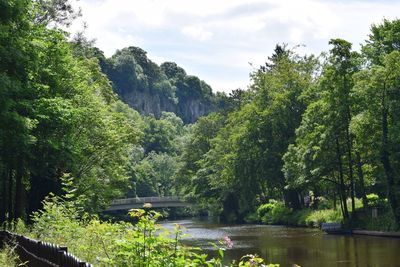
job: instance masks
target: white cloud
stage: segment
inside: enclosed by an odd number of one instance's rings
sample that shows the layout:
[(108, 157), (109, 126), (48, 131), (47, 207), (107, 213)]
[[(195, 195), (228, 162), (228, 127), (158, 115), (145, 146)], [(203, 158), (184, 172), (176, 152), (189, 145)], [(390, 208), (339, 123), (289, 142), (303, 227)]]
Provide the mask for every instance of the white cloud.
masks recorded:
[(185, 35), (200, 41), (205, 41), (210, 39), (213, 35), (213, 33), (204, 29), (203, 27), (199, 25), (194, 25), (196, 26), (187, 26), (182, 29), (182, 33)]
[[(371, 1), (351, 0), (345, 1), (323, 0), (247, 0), (206, 0), (198, 1), (176, 0), (113, 0), (82, 0), (78, 3), (82, 6), (83, 20), (88, 22), (89, 27), (86, 33), (88, 37), (97, 39), (97, 45), (108, 57), (117, 49), (132, 45), (139, 46), (149, 52), (150, 58), (159, 63), (164, 60), (174, 61), (186, 68), (190, 74), (196, 75), (207, 82), (215, 89), (228, 91), (240, 87), (245, 88), (249, 81), (249, 61), (256, 66), (264, 63), (267, 57), (271, 54), (275, 44), (285, 42), (292, 46), (300, 43), (307, 46), (300, 50), (309, 53), (318, 53), (329, 49), (328, 42), (330, 38), (343, 38), (354, 43), (355, 48), (366, 39), (371, 24), (381, 22), (383, 18), (394, 19), (400, 12), (400, 1)], [(80, 21), (71, 29), (76, 30)]]

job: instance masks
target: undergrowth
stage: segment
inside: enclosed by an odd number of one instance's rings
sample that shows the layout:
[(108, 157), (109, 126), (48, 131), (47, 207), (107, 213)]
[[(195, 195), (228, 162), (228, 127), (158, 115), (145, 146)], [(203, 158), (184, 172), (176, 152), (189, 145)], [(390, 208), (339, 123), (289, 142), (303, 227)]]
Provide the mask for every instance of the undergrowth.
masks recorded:
[(287, 207), (281, 202), (272, 201), (272, 202), (262, 205), (257, 209), (257, 213), (260, 221), (267, 224), (283, 224), (288, 225), (299, 226), (320, 227), (322, 223), (329, 222), (338, 222), (342, 221), (342, 216), (340, 210), (329, 209), (315, 210), (308, 208), (295, 211)]
[[(230, 248), (231, 244), (228, 237), (219, 244), (218, 256), (214, 258), (202, 253), (200, 249), (186, 246), (180, 242), (185, 230), (177, 224), (173, 232), (163, 228), (156, 223), (161, 214), (152, 210), (142, 209), (133, 209), (129, 212), (132, 222), (112, 222), (102, 221), (98, 217), (80, 213), (80, 209), (70, 202), (55, 196), (50, 196), (43, 203), (43, 209), (32, 216), (33, 224), (29, 229), (19, 222), (14, 230), (36, 239), (68, 247), (68, 251), (82, 260), (90, 263), (94, 266), (108, 266), (123, 267), (127, 266), (150, 267), (169, 267), (204, 266), (211, 267), (236, 266), (240, 267), (261, 266), (280, 266), (278, 265), (267, 265), (264, 260), (255, 255), (244, 255), (239, 262), (232, 262), (226, 265), (224, 259), (224, 250)], [(0, 264), (0, 266), (14, 266), (5, 264)]]

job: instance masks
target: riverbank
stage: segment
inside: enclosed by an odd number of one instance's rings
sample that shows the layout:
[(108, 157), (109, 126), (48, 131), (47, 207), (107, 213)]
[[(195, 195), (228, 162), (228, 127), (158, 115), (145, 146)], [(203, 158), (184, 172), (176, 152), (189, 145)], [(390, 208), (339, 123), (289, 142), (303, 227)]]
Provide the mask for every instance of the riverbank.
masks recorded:
[(211, 244), (217, 244), (227, 236), (232, 240), (232, 246), (224, 251), (226, 262), (240, 259), (241, 255), (256, 254), (268, 262), (272, 262), (286, 266), (292, 266), (296, 264), (300, 266), (314, 267), (359, 266), (374, 266), (378, 267), (391, 266), (397, 266), (398, 247), (400, 246), (400, 239), (390, 238), (379, 238), (367, 236), (358, 236), (326, 235), (316, 228), (290, 227), (277, 225), (221, 223), (211, 219), (187, 218), (189, 219), (160, 222), (161, 226), (172, 230), (178, 224), (184, 229), (185, 235), (182, 240), (185, 245), (200, 247), (204, 253), (211, 255), (218, 255), (218, 250)]
[(352, 233), (354, 235), (363, 235), (370, 236), (383, 237), (387, 237), (400, 238), (400, 232), (389, 232), (377, 231), (359, 230), (352, 230), (351, 234)]
[(256, 212), (248, 216), (247, 217), (247, 222), (255, 222), (273, 225), (283, 225), (299, 227), (307, 227), (320, 228), (322, 223), (339, 222), (343, 224), (346, 229), (354, 229), (366, 231), (387, 232), (398, 232), (398, 228), (396, 224), (391, 210), (386, 201), (381, 201), (377, 204), (368, 206), (365, 210), (360, 200), (356, 199), (356, 209), (352, 212), (350, 212), (350, 218), (344, 221), (341, 211), (338, 209), (326, 208), (331, 206), (330, 203), (326, 203), (318, 209), (306, 208), (298, 210), (294, 210), (287, 207), (281, 202), (273, 201), (259, 206)]
[(357, 229), (354, 231), (361, 231), (354, 233), (363, 234), (372, 233), (369, 235), (380, 236), (395, 236), (400, 235), (397, 228), (392, 214), (389, 208), (382, 207), (374, 212), (370, 209), (363, 210), (361, 207), (352, 212), (348, 220), (344, 221), (340, 211), (332, 209), (316, 209), (307, 208), (294, 211), (283, 204), (279, 202), (265, 204), (260, 206), (257, 210), (256, 216), (249, 216), (249, 218), (256, 218), (255, 220), (247, 222), (254, 222), (272, 225), (282, 225), (298, 227), (305, 227), (320, 228), (322, 223), (341, 222), (346, 229)]
[(282, 203), (278, 202), (271, 202), (273, 203), (264, 204), (260, 206), (257, 210), (256, 216), (256, 220), (263, 223), (273, 225), (283, 225), (305, 227), (310, 227), (319, 228), (322, 223), (333, 222), (339, 222), (343, 221), (342, 215), (339, 210), (329, 209), (325, 209), (315, 210), (310, 208), (306, 208), (299, 210), (294, 211), (286, 206)]

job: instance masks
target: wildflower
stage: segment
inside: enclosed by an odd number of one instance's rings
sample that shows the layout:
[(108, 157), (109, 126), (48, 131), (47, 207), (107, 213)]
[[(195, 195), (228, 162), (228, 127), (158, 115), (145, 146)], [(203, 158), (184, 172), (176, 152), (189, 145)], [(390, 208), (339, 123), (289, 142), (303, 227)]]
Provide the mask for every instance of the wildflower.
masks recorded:
[(227, 236), (225, 236), (224, 239), (224, 243), (227, 248), (231, 248), (233, 247), (233, 243), (231, 239)]

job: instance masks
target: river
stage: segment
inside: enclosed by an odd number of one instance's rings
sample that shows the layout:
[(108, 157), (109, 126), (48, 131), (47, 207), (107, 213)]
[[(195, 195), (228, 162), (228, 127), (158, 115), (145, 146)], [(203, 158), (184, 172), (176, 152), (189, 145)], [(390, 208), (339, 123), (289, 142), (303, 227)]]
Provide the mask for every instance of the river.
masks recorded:
[(327, 235), (317, 229), (305, 228), (296, 228), (281, 226), (257, 225), (223, 225), (206, 220), (194, 219), (184, 219), (186, 220), (169, 221), (161, 222), (162, 226), (171, 229), (177, 224), (183, 226), (187, 235), (182, 241), (187, 244), (200, 247), (208, 253), (215, 254), (217, 250), (210, 243), (217, 243), (227, 235), (233, 242), (233, 247), (225, 251), (226, 262), (234, 259), (238, 259), (243, 255), (251, 253), (260, 255), (270, 263), (279, 263), (281, 267), (291, 266), (295, 264), (305, 267), (332, 267), (336, 266), (379, 267), (393, 267), (400, 266), (400, 239), (379, 237)]

